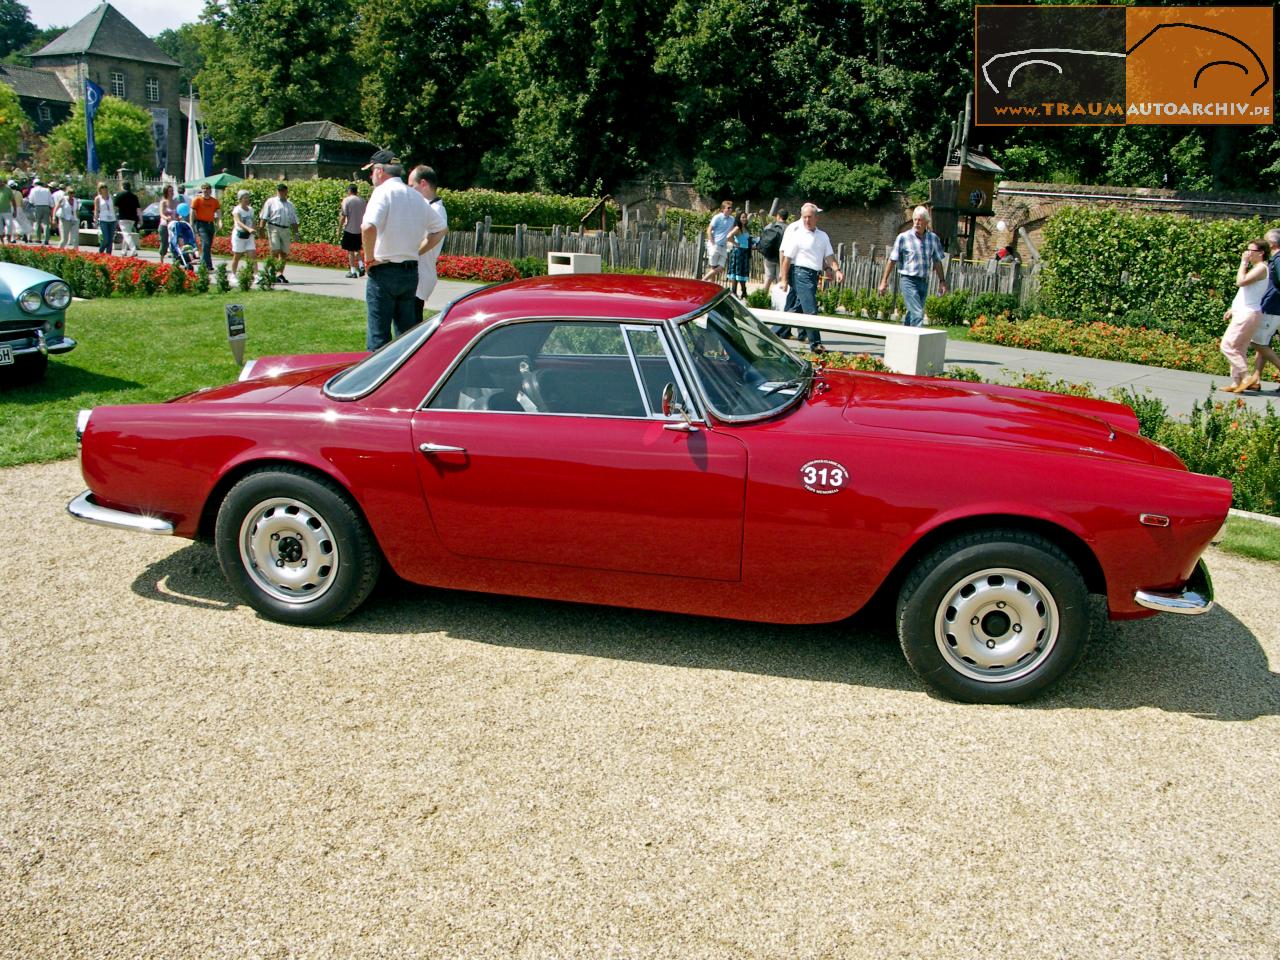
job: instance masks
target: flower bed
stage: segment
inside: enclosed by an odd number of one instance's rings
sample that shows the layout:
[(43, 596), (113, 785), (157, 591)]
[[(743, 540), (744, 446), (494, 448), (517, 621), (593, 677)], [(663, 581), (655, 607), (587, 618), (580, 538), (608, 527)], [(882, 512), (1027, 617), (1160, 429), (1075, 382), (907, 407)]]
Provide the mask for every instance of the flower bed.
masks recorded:
[(1229, 373), (1227, 363), (1214, 343), (1192, 343), (1158, 330), (1117, 326), (1101, 322), (1081, 323), (1039, 316), (1020, 321), (980, 316), (972, 324), (969, 334), (971, 340), (1007, 346), (1175, 369), (1225, 375)]
[[(489, 257), (442, 255), (437, 260), (437, 272), (440, 279), (473, 281), (491, 283), (517, 279), (521, 275), (509, 261)], [(348, 266), (347, 254), (340, 246), (326, 243), (293, 243), (288, 261), (307, 265), (344, 269)], [(215, 236), (213, 248), (216, 255), (231, 256), (230, 237)], [(261, 259), (269, 255), (269, 246), (266, 240), (258, 239), (255, 244), (257, 256)], [(142, 245), (152, 249), (158, 248), (158, 237), (152, 235), (143, 239)]]
[(105, 254), (13, 245), (0, 246), (0, 260), (32, 267), (57, 275), (67, 282), (76, 297), (93, 298), (117, 295), (150, 295), (164, 293), (187, 293), (196, 289), (193, 275), (172, 264), (158, 264), (136, 258)]

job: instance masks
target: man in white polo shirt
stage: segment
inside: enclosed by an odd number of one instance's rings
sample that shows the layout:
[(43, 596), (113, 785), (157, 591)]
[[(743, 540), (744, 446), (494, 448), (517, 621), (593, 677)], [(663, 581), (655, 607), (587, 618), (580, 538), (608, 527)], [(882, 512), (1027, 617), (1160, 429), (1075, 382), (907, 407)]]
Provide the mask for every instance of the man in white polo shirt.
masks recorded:
[(374, 188), (367, 205), (361, 228), (363, 253), (366, 265), (367, 347), (372, 352), (390, 341), (393, 326), (397, 336), (415, 325), (415, 295), (417, 287), (419, 247), (427, 231), (430, 214), (427, 200), (403, 181), (403, 167), (389, 150), (376, 152), (364, 169), (370, 169)]
[(27, 197), (33, 208), (32, 222), (34, 227), (33, 242), (47, 245), (50, 241), (52, 201), (52, 195), (47, 186), (42, 183), (40, 179), (36, 177)]
[[(788, 293), (786, 311), (814, 315), (818, 313), (816, 297), (819, 279), (824, 268), (831, 268), (838, 282), (842, 282), (844, 276), (836, 258), (829, 236), (815, 225), (820, 209), (812, 203), (806, 203), (801, 207), (801, 221), (788, 227), (782, 242), (778, 287)], [(821, 346), (820, 331), (809, 328), (808, 337), (811, 347)], [(780, 327), (779, 335), (789, 332)]]

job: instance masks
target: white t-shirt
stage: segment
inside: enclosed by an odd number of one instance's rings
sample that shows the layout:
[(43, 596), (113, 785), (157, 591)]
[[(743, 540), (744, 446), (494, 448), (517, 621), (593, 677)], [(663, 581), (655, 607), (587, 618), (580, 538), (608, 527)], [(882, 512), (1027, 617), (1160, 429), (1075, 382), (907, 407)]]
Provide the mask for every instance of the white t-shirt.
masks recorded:
[(431, 210), (427, 202), (415, 189), (409, 187), (397, 176), (386, 180), (372, 191), (362, 222), (362, 227), (373, 227), (377, 230), (374, 251), (374, 260), (388, 262), (404, 262), (417, 259), (419, 246), (426, 233)]
[(52, 195), (48, 188), (42, 185), (36, 185), (31, 188), (28, 194), (28, 199), (33, 206), (52, 206)]
[(803, 225), (797, 230), (788, 229), (784, 236), (779, 255), (787, 258), (793, 266), (822, 271), (827, 258), (834, 256), (834, 251), (828, 235), (821, 229), (807, 230)]

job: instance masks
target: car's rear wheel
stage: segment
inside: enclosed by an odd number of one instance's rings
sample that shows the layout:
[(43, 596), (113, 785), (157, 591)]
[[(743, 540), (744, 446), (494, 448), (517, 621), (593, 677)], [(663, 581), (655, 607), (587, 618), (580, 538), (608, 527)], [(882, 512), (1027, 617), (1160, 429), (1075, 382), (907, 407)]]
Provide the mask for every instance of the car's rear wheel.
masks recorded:
[(220, 506), (216, 523), (215, 538), (219, 561), (228, 580), (244, 600), (267, 618), (288, 623), (315, 625), (338, 621), (358, 607), (375, 587), (382, 559), (369, 528), (344, 491), (329, 481), (298, 468), (278, 467), (250, 473), (231, 488)]
[(1090, 624), (1086, 587), (1078, 570), (1065, 553), (1044, 538), (1015, 529), (970, 534), (942, 544), (925, 556), (908, 576), (899, 593), (897, 609), (900, 642), (910, 666), (925, 683), (953, 699), (977, 703), (1018, 703), (1038, 695), (1068, 672), (1079, 660), (1087, 645)]

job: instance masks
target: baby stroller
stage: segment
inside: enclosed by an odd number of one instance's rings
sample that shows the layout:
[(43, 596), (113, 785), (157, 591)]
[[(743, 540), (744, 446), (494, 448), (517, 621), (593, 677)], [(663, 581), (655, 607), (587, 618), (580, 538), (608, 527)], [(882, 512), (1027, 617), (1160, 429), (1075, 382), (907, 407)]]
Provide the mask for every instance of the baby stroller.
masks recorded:
[(196, 247), (196, 240), (193, 229), (187, 221), (180, 219), (174, 219), (169, 226), (169, 245), (176, 263), (185, 270), (194, 271), (199, 261), (199, 257)]

